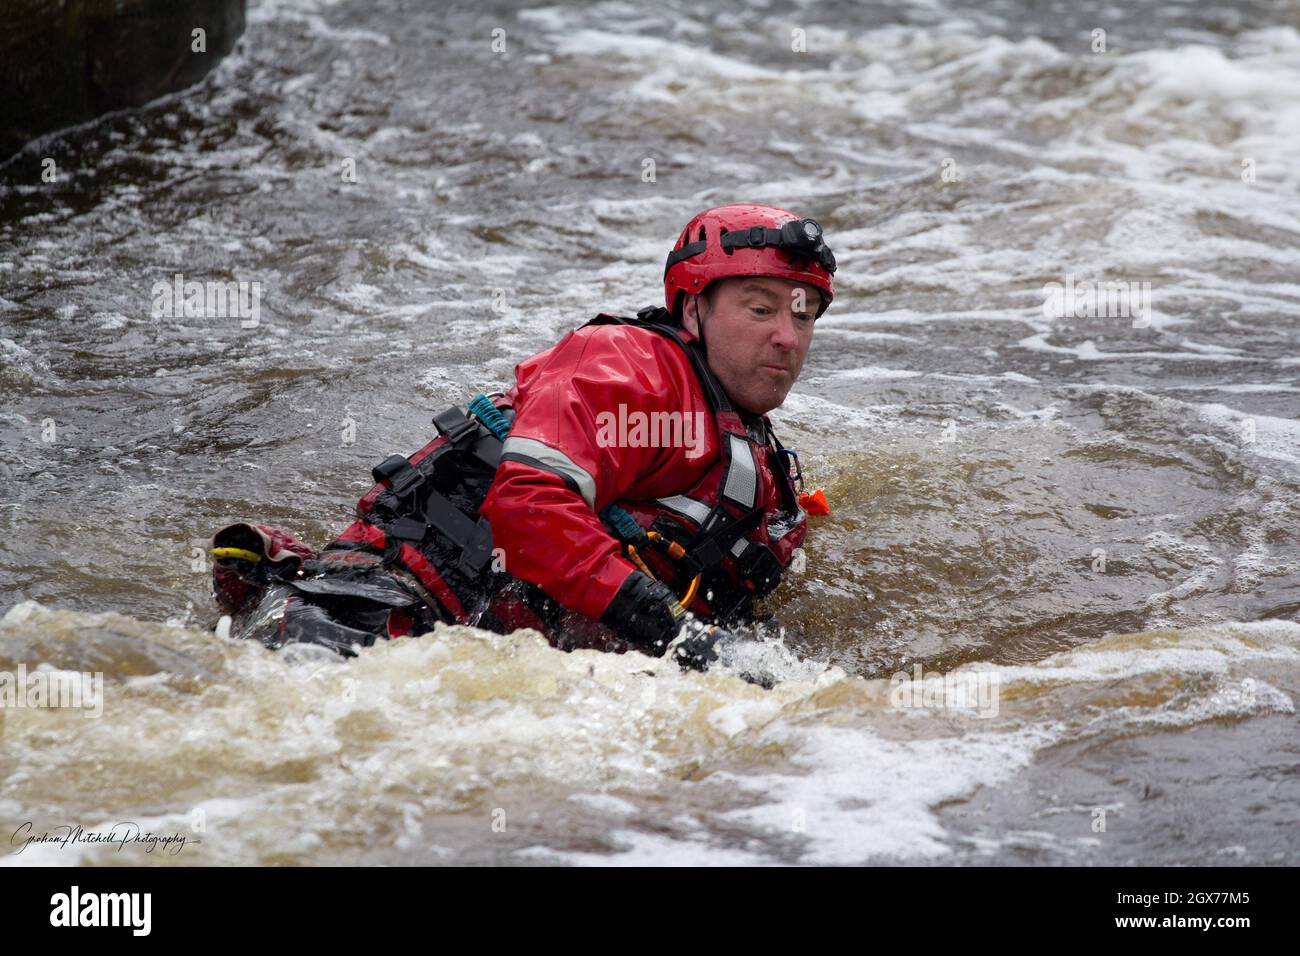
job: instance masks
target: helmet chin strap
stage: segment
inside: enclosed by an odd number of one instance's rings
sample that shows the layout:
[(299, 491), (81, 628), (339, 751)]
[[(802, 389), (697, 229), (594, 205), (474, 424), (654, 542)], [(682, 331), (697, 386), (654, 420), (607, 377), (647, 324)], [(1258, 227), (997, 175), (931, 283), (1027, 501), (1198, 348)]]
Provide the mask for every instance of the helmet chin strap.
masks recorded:
[(708, 360), (708, 351), (704, 333), (704, 314), (701, 308), (701, 301), (704, 297), (702, 292), (696, 298), (697, 322), (698, 337), (700, 344), (702, 353), (706, 361)]

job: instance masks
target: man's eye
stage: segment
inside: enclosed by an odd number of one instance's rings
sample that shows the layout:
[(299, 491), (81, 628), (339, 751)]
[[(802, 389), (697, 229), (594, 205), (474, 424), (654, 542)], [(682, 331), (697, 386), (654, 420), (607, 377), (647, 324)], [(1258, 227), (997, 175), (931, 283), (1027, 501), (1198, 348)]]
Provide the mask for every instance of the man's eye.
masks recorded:
[(756, 306), (751, 307), (751, 311), (761, 314), (767, 314), (772, 310), (765, 308), (767, 307)]
[(809, 324), (813, 322), (815, 318), (812, 314), (796, 314), (794, 317), (804, 323)]

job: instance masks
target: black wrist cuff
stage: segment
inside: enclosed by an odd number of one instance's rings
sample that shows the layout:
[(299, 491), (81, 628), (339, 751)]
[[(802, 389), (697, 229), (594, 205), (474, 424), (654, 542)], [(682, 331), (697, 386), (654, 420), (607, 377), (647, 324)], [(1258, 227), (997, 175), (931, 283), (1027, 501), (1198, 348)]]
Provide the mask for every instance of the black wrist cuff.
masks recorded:
[(656, 656), (661, 656), (680, 628), (682, 610), (673, 592), (661, 582), (651, 579), (638, 570), (626, 578), (600, 618), (601, 623), (644, 652)]

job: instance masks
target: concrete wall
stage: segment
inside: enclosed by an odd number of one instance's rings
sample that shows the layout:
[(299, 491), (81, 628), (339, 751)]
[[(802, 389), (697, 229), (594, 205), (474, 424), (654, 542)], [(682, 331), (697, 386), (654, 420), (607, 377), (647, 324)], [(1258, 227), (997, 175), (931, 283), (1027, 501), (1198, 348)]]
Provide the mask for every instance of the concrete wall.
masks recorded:
[[(10, 156), (24, 144), (42, 133), (81, 123), (105, 112), (139, 105), (197, 82), (231, 49), (245, 26), (245, 0), (6, 0), (0, 31), (0, 161)], [(192, 30), (205, 29), (206, 52), (193, 52)]]

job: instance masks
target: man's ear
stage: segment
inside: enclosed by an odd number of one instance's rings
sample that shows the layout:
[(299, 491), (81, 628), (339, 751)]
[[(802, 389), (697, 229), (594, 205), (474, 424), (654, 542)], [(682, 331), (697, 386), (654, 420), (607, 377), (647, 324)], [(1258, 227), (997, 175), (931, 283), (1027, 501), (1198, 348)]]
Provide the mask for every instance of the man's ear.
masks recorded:
[(693, 336), (698, 338), (699, 334), (698, 324), (700, 295), (688, 295), (684, 297), (682, 313), (682, 326)]

